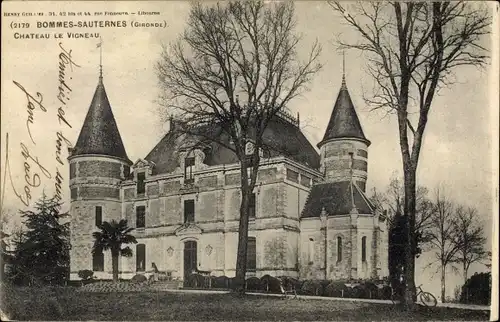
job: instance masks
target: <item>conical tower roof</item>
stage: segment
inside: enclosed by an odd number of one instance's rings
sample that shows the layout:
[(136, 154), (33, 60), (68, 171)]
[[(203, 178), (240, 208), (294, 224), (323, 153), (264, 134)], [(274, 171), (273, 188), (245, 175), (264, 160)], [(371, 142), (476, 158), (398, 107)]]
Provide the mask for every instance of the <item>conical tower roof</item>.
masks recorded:
[(352, 138), (361, 140), (370, 145), (370, 141), (366, 139), (354, 106), (350, 97), (345, 81), (345, 76), (343, 76), (341, 88), (338, 95), (324, 136), (321, 142), (317, 143), (319, 147), (328, 141), (333, 139), (348, 138)]
[(101, 75), (90, 106), (80, 133), (76, 144), (72, 152), (72, 156), (89, 154), (110, 156), (119, 158), (131, 163), (127, 155), (106, 93)]

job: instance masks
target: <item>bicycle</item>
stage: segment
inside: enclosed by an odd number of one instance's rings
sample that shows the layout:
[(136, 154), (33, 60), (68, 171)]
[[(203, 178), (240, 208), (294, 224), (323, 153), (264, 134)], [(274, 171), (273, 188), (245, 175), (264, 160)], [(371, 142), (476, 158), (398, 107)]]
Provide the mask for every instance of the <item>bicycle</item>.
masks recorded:
[[(433, 307), (437, 306), (437, 300), (433, 294), (429, 292), (426, 292), (421, 288), (423, 284), (420, 285), (416, 287), (417, 292), (416, 297), (420, 299), (420, 301), (425, 306), (429, 307)], [(394, 305), (401, 302), (403, 296), (401, 293), (397, 292), (391, 287), (391, 294), (390, 299)]]
[(417, 298), (418, 298), (420, 294), (420, 300), (424, 305), (429, 307), (430, 306), (434, 307), (437, 306), (437, 300), (434, 295), (429, 292), (426, 292), (420, 287), (424, 284), (422, 284), (416, 287), (417, 291)]

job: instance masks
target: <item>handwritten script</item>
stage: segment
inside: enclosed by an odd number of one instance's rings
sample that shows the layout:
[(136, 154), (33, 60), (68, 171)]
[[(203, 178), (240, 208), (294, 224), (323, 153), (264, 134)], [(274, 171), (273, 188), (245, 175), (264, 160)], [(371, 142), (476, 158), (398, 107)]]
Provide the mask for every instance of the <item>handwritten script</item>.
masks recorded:
[[(57, 101), (61, 104), (56, 110), (56, 117), (61, 128), (56, 132), (55, 143), (55, 172), (51, 172), (46, 165), (42, 164), (39, 157), (30, 152), (30, 148), (36, 145), (36, 141), (31, 131), (31, 125), (35, 124), (36, 120), (36, 112), (41, 112), (46, 113), (48, 110), (43, 101), (43, 97), (42, 93), (29, 91), (17, 81), (13, 81), (14, 85), (23, 92), (26, 98), (26, 109), (27, 113), (26, 122), (26, 129), (32, 145), (28, 145), (21, 141), (19, 153), (22, 158), (15, 158), (15, 161), (21, 160), (24, 171), (23, 183), (15, 182), (10, 166), (9, 133), (6, 133), (5, 148), (6, 148), (5, 161), (5, 169), (9, 175), (9, 180), (14, 193), (21, 202), (26, 206), (30, 206), (34, 189), (43, 186), (43, 180), (54, 180), (55, 193), (54, 196), (57, 202), (61, 202), (63, 198), (62, 193), (62, 185), (65, 177), (61, 174), (60, 167), (65, 165), (62, 156), (63, 145), (67, 148), (72, 148), (71, 142), (64, 136), (64, 129), (67, 127), (72, 128), (66, 117), (66, 110), (71, 97), (72, 89), (70, 82), (72, 79), (71, 75), (75, 67), (81, 67), (72, 59), (72, 51), (65, 48), (62, 43), (59, 43), (60, 52), (58, 56), (58, 74)], [(22, 184), (22, 188), (18, 187)]]

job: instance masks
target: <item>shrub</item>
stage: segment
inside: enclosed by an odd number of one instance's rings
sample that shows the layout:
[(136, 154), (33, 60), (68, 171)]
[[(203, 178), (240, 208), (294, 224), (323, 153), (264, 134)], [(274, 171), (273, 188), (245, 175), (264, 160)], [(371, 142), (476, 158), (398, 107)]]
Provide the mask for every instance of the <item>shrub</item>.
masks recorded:
[(468, 279), (462, 288), (460, 299), (460, 303), (464, 303), (484, 305), (490, 305), (491, 299), (491, 271), (486, 273), (476, 273)]
[(204, 284), (204, 277), (199, 274), (194, 273), (194, 274), (189, 275), (188, 279), (187, 280), (187, 285), (185, 286), (196, 288), (202, 287)]
[(323, 293), (322, 286), (321, 282), (316, 280), (305, 280), (302, 285), (300, 293), (306, 295), (320, 295)]
[(261, 279), (261, 290), (268, 292), (277, 293), (281, 293), (281, 286), (280, 288), (281, 283), (280, 279), (277, 278), (269, 275), (264, 275)]
[(391, 299), (392, 291), (391, 287), (387, 285), (383, 285), (379, 290), (379, 298), (382, 299), (386, 300)]
[(251, 277), (247, 279), (245, 285), (246, 290), (253, 291), (261, 291), (261, 281), (259, 278), (255, 277)]
[(336, 281), (329, 283), (325, 288), (324, 292), (325, 296), (332, 297), (345, 297), (348, 293), (348, 288), (345, 284), (344, 282)]
[(82, 279), (83, 281), (87, 281), (94, 278), (93, 277), (94, 272), (90, 270), (86, 269), (84, 270), (82, 270), (78, 271), (78, 277)]
[(351, 288), (351, 297), (354, 298), (369, 298), (369, 293), (365, 285), (363, 284), (359, 284)]
[(137, 274), (133, 276), (131, 280), (132, 283), (142, 283), (147, 282), (147, 278), (143, 275), (141, 274)]
[(379, 288), (372, 282), (365, 282), (363, 285), (366, 291), (367, 298), (376, 299), (380, 298), (379, 297)]
[(213, 282), (212, 285), (213, 288), (229, 288), (229, 278), (225, 276), (217, 276), (219, 277), (215, 277)]
[(283, 285), (286, 290), (295, 290), (296, 292), (300, 292), (302, 284), (302, 282), (294, 278), (286, 276), (284, 276), (280, 278), (282, 281)]

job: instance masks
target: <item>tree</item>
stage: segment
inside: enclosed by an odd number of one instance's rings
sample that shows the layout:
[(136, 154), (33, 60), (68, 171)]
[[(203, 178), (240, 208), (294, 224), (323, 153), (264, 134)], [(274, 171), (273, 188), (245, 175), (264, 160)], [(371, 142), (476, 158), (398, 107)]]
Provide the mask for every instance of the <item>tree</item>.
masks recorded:
[(472, 304), (485, 305), (491, 305), (491, 272), (485, 272), (481, 273), (476, 273), (468, 279), (462, 288), (460, 299), (460, 303)]
[(455, 262), (462, 264), (464, 284), (467, 282), (469, 269), (471, 264), (482, 261), (487, 258), (488, 254), (485, 248), (486, 239), (483, 224), (479, 219), (476, 211), (477, 210), (471, 207), (467, 208), (461, 206), (456, 209), (456, 217), (454, 222), (455, 226), (455, 243), (457, 244), (458, 250), (455, 256)]
[(456, 208), (453, 202), (444, 195), (439, 188), (436, 191), (435, 210), (432, 214), (431, 220), (432, 224), (432, 228), (429, 233), (429, 242), (435, 255), (435, 261), (430, 262), (428, 266), (437, 263), (439, 264), (438, 268), (441, 273), (441, 298), (443, 303), (445, 302), (446, 286), (446, 269), (447, 267), (456, 263), (456, 256), (461, 246), (457, 242), (455, 229), (457, 225), (456, 220)]
[(61, 222), (70, 215), (60, 212), (61, 204), (54, 197), (48, 198), (44, 193), (41, 198), (35, 203), (34, 210), (20, 211), (21, 217), (25, 219), (24, 224), (27, 230), (17, 232), (13, 241), (14, 247), (13, 255), (14, 273), (14, 281), (32, 284), (37, 283), (59, 284), (67, 280), (69, 273), (69, 253), (70, 249), (69, 234), (69, 222)]
[(12, 255), (8, 248), (8, 244), (7, 240), (11, 237), (9, 233), (7, 233), (7, 228), (8, 222), (10, 217), (7, 212), (2, 210), (0, 220), (0, 241), (1, 245), (0, 272), (0, 282), (5, 278), (5, 265), (11, 262), (12, 258)]
[(134, 229), (127, 226), (127, 220), (122, 219), (118, 222), (112, 219), (110, 222), (105, 221), (97, 227), (101, 230), (93, 233), (94, 243), (92, 250), (92, 254), (99, 254), (107, 250), (111, 250), (112, 262), (113, 281), (118, 282), (118, 261), (120, 256), (129, 257), (133, 255), (131, 248), (127, 246), (122, 248), (122, 246), (133, 243), (136, 244), (137, 242), (136, 238), (130, 234)]
[[(383, 109), (397, 116), (399, 142), (404, 174), (404, 213), (408, 218), (408, 237), (411, 243), (416, 243), (416, 173), (426, 127), (434, 97), (444, 85), (452, 84), (452, 74), (458, 67), (467, 65), (482, 66), (487, 61), (486, 51), (481, 42), (484, 35), (489, 33), (491, 17), (481, 4), (461, 2), (376, 2), (358, 3), (349, 7), (338, 2), (329, 2), (332, 7), (357, 34), (354, 41), (339, 41), (340, 46), (361, 51), (368, 60), (368, 72), (375, 84), (373, 95), (364, 99), (375, 110)], [(408, 309), (415, 308), (414, 300), (415, 290), (415, 256), (412, 252), (415, 248), (410, 246), (406, 254), (406, 273), (407, 288), (405, 294), (405, 302)]]
[[(379, 209), (386, 210), (389, 227), (401, 225), (408, 221), (406, 216), (404, 216), (404, 187), (400, 178), (395, 174), (391, 179), (389, 185), (383, 193), (378, 193), (375, 188), (370, 199)], [(423, 245), (427, 243), (428, 238), (426, 233), (430, 226), (430, 219), (433, 208), (432, 202), (428, 197), (428, 189), (422, 186), (418, 186), (416, 193), (416, 214), (415, 229), (417, 236), (413, 252), (417, 258), (421, 254)], [(408, 237), (399, 236), (400, 241), (397, 242), (402, 245), (403, 249), (407, 249), (405, 245), (401, 241), (407, 241)], [(403, 252), (402, 255), (398, 260), (399, 263), (403, 263), (405, 254)], [(397, 215), (401, 216), (396, 220)], [(408, 231), (404, 229), (405, 234)]]
[(298, 54), (300, 38), (295, 32), (294, 4), (290, 2), (265, 4), (261, 1), (239, 1), (207, 6), (196, 2), (191, 9), (186, 29), (175, 44), (164, 50), (157, 67), (162, 93), (163, 107), (170, 115), (182, 120), (184, 126), (176, 126), (176, 130), (183, 134), (195, 135), (201, 142), (215, 142), (234, 152), (241, 165), (241, 197), (235, 287), (243, 293), (246, 270), (246, 261), (250, 199), (254, 189), (262, 151), (274, 149), (264, 144), (263, 135), (269, 123), (277, 114), (285, 111), (290, 101), (307, 89), (306, 85), (321, 67), (318, 60), (321, 49), (316, 41), (307, 57), (302, 61)]

